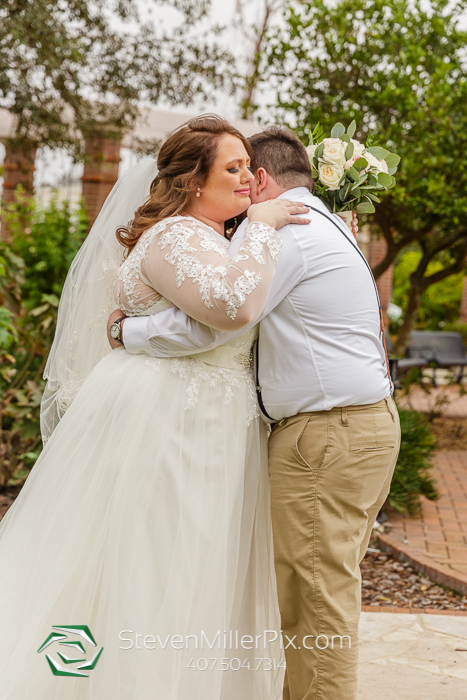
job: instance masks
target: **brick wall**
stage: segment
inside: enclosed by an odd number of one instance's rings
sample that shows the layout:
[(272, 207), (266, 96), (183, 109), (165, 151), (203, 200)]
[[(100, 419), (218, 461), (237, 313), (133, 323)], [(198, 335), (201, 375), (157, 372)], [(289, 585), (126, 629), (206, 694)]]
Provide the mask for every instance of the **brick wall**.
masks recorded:
[(105, 200), (110, 192), (118, 177), (121, 141), (104, 137), (100, 135), (93, 135), (85, 139), (86, 157), (82, 179), (83, 187), (82, 192), (89, 221), (88, 230), (91, 228)]
[[(20, 184), (28, 194), (33, 194), (33, 186), (36, 150), (35, 148), (21, 148), (16, 145), (13, 145), (7, 141), (5, 145), (6, 150), (3, 168), (3, 173), (4, 177), (2, 199), (3, 203), (7, 205), (15, 201), (16, 194), (16, 190)], [(8, 228), (4, 219), (2, 217), (0, 234), (3, 240), (8, 240), (9, 236)]]
[[(392, 296), (393, 268), (392, 264), (376, 281), (383, 311), (383, 316), (386, 329), (389, 327), (389, 320), (387, 314), (387, 308)], [(384, 258), (387, 248), (386, 241), (382, 236), (378, 238), (372, 233), (368, 239), (366, 256), (369, 263), (372, 268)]]

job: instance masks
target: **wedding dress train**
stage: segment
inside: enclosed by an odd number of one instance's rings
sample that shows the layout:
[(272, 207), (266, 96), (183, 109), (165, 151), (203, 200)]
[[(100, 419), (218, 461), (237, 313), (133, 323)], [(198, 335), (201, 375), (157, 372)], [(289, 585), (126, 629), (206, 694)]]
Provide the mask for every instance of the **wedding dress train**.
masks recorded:
[[(251, 368), (251, 348), (257, 333), (256, 327), (216, 351), (168, 361), (129, 353), (123, 348), (111, 351), (95, 366), (54, 431), (15, 502), (0, 524), (0, 693), (2, 700), (278, 700), (282, 697), (283, 664), (270, 527), (266, 432), (258, 414)], [(227, 241), (212, 230), (184, 216), (163, 221), (144, 234), (121, 268), (115, 290), (120, 308), (132, 315), (149, 315), (176, 303), (200, 317), (208, 308), (232, 321), (244, 303), (262, 304), (280, 247), (276, 232), (264, 226), (252, 227), (233, 263), (227, 255)]]

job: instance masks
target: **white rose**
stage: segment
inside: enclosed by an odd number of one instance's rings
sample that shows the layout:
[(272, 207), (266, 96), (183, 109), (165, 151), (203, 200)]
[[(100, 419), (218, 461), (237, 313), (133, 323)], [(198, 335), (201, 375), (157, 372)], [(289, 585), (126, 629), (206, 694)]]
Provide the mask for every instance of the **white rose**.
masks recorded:
[(378, 172), (387, 172), (387, 164), (383, 161), (378, 160), (374, 155), (366, 151), (362, 156), (367, 160), (368, 164), (370, 170), (375, 170)]
[(388, 166), (385, 160), (384, 159), (379, 161), (382, 171), (383, 172), (388, 173)]
[(324, 185), (330, 190), (335, 190), (339, 189), (339, 182), (344, 172), (344, 170), (342, 166), (330, 163), (321, 162), (319, 165), (319, 176), (320, 182)]
[(351, 138), (351, 142), (354, 146), (354, 150), (353, 155), (359, 157), (363, 155), (365, 148), (365, 147), (362, 143), (357, 140)]
[(342, 167), (346, 161), (345, 154), (347, 144), (343, 142), (338, 138), (327, 138), (323, 140), (324, 148), (322, 159), (329, 163)]

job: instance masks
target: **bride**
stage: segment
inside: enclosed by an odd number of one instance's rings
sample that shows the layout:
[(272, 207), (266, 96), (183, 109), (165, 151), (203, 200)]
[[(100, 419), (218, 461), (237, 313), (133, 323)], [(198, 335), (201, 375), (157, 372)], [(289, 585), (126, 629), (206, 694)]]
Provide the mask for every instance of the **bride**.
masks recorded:
[[(282, 696), (283, 660), (273, 564), (269, 507), (265, 426), (259, 418), (251, 372), (251, 348), (258, 330), (251, 327), (265, 303), (281, 247), (281, 235), (275, 230), (289, 222), (300, 223), (304, 207), (280, 199), (249, 207), (249, 226), (237, 255), (230, 259), (224, 224), (250, 206), (249, 142), (224, 119), (206, 116), (191, 121), (172, 134), (160, 150), (157, 162), (138, 166), (120, 178), (69, 271), (60, 305), (56, 335), (46, 369), (47, 387), (43, 397), (41, 421), (45, 447), (19, 495), (0, 524), (0, 683), (2, 700), (239, 700), (279, 700)], [(191, 357), (162, 360), (127, 353), (123, 346), (111, 351), (106, 339), (106, 319), (116, 303), (128, 315), (150, 315), (174, 305), (214, 329), (251, 329), (221, 348)]]

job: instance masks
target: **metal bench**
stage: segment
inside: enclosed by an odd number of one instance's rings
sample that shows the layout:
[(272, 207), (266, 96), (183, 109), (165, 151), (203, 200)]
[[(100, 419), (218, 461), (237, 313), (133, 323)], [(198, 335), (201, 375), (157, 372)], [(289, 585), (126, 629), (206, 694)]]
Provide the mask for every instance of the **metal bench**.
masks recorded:
[(403, 374), (411, 369), (416, 368), (420, 370), (428, 365), (432, 359), (431, 357), (410, 357), (400, 358), (391, 355), (392, 342), (388, 334), (385, 334), (391, 377), (395, 388), (397, 389), (401, 388), (400, 381), (400, 375)]
[[(467, 356), (465, 350), (463, 339), (460, 333), (455, 332), (433, 331), (412, 331), (411, 338), (407, 350), (408, 359), (423, 359), (429, 362), (434, 362), (438, 368), (459, 368), (456, 377), (456, 382), (460, 383), (463, 377), (464, 368), (467, 364)], [(433, 385), (436, 386), (435, 379), (433, 375)]]

